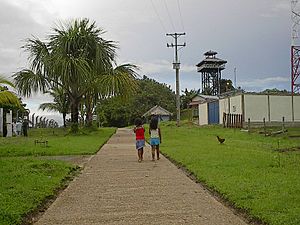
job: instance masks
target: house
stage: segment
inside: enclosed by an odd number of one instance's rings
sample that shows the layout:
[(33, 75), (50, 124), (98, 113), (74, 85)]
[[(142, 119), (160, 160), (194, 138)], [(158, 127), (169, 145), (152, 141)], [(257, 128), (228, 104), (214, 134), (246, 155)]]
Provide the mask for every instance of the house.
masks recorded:
[[(192, 117), (194, 122), (200, 124), (200, 121), (200, 120), (204, 120), (202, 119), (207, 120), (206, 116), (204, 119), (203, 115), (204, 116), (203, 112), (201, 113), (202, 117), (200, 119), (199, 115), (200, 110), (203, 111), (203, 110), (206, 111), (208, 110), (203, 106), (207, 106), (202, 104), (206, 103), (204, 104), (210, 103), (211, 106), (215, 106), (217, 105), (216, 102), (218, 102), (219, 98), (218, 96), (205, 95), (201, 94), (197, 94), (192, 100), (189, 104), (189, 108), (193, 109), (192, 110)], [(216, 119), (214, 119), (216, 124), (220, 122)], [(214, 118), (218, 118), (217, 114)], [(201, 105), (204, 107), (199, 107)], [(203, 122), (201, 121), (201, 122), (202, 124)]]
[(160, 122), (161, 121), (169, 121), (171, 116), (173, 115), (172, 113), (161, 107), (157, 105), (153, 107), (144, 114), (143, 113), (143, 117), (148, 118), (152, 116), (158, 116)]
[(219, 97), (221, 99), (214, 101), (205, 101), (199, 102), (198, 107), (199, 117), (198, 115), (199, 125), (214, 124), (221, 124), (225, 123), (225, 116), (229, 114), (233, 118), (238, 117), (241, 123), (241, 126), (245, 127), (247, 122), (249, 121), (258, 125), (262, 125), (264, 120), (269, 125), (278, 125), (284, 121), (288, 125), (300, 125), (300, 95), (274, 95), (264, 94), (242, 93), (237, 93), (230, 96)]

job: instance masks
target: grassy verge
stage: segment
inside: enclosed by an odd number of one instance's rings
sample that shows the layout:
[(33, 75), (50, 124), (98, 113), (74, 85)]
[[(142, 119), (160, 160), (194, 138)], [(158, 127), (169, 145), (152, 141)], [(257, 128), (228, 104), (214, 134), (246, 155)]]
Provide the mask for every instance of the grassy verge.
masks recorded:
[[(226, 129), (219, 127), (197, 127), (187, 124), (177, 128), (174, 123), (162, 124), (163, 142), (160, 149), (171, 158), (181, 164), (194, 174), (198, 179), (206, 184), (210, 189), (218, 192), (226, 199), (230, 201), (235, 207), (246, 210), (251, 217), (256, 218), (273, 225), (289, 225), (300, 224), (300, 182), (299, 178), (300, 174), (300, 141), (296, 138), (290, 138), (288, 133), (282, 134), (275, 137), (268, 137), (255, 133), (250, 134), (233, 129)], [(220, 145), (216, 138), (216, 134), (226, 139), (225, 143)], [(292, 129), (293, 134), (300, 134), (300, 129)]]
[[(33, 129), (29, 131), (29, 136), (25, 138), (21, 136), (22, 137), (1, 138), (0, 145), (0, 156), (24, 156), (51, 155), (76, 155), (93, 154), (97, 152), (100, 148), (108, 139), (115, 131), (115, 128), (104, 128), (84, 134), (78, 135), (68, 135), (64, 129), (44, 129)], [(43, 147), (45, 146), (39, 144), (35, 145), (34, 142), (36, 140), (48, 140), (48, 147)]]
[[(55, 190), (61, 188), (65, 180), (77, 167), (71, 164), (65, 162), (52, 160), (45, 160), (35, 157), (45, 155), (73, 155), (92, 154), (96, 153), (115, 131), (115, 128), (107, 128), (94, 131), (85, 131), (78, 135), (68, 135), (66, 130), (62, 129), (33, 129), (29, 131), (29, 137), (0, 138), (0, 225), (15, 224), (21, 224), (28, 214), (34, 211), (44, 203), (45, 199), (50, 198), (55, 194)], [(35, 145), (33, 141), (37, 139), (40, 140), (48, 140), (48, 147), (43, 147), (43, 145)]]
[(52, 161), (29, 159), (22, 159), (13, 157), (8, 159), (0, 159), (0, 224), (20, 224), (24, 216), (42, 203), (44, 199), (53, 195), (56, 188), (60, 187), (62, 181), (75, 167), (72, 165), (59, 161)]

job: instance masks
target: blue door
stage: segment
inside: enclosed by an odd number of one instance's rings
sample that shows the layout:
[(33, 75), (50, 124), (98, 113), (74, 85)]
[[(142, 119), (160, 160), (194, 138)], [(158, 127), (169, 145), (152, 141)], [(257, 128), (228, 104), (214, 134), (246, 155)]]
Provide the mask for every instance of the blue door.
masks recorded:
[(213, 102), (208, 103), (208, 124), (219, 124), (219, 102), (217, 101)]

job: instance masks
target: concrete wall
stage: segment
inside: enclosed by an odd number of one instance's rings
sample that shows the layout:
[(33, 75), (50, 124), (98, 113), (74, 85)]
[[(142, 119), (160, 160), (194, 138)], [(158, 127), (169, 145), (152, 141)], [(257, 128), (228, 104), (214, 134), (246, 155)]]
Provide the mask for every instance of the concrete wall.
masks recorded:
[(264, 117), (267, 120), (265, 121), (269, 121), (268, 108), (268, 96), (266, 95), (244, 95), (244, 111), (245, 113), (244, 117), (244, 121), (247, 122), (249, 117), (251, 122), (262, 122)]
[(300, 96), (294, 96), (294, 121), (296, 122), (300, 122)]
[(207, 125), (208, 123), (208, 112), (207, 103), (202, 103), (204, 104), (199, 104), (199, 125)]
[(219, 102), (219, 124), (222, 124), (223, 122), (223, 113), (226, 112), (224, 113), (229, 113), (229, 99), (227, 98), (223, 98), (225, 99), (220, 99)]
[(285, 121), (292, 121), (292, 100), (291, 96), (274, 96), (270, 95), (269, 98), (270, 102), (270, 121), (282, 121), (282, 117), (285, 117)]
[(234, 96), (230, 98), (230, 109), (229, 113), (238, 114), (242, 114), (242, 95), (237, 95), (239, 96)]

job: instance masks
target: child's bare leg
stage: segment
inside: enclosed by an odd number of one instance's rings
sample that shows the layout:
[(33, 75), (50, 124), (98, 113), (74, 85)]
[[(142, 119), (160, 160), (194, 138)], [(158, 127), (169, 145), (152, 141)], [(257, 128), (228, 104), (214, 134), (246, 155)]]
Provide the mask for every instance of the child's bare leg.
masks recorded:
[(160, 154), (159, 145), (157, 145), (156, 148), (157, 160), (161, 159), (160, 158)]
[(141, 162), (141, 149), (138, 149), (138, 161)]
[(152, 145), (151, 147), (152, 153), (152, 161), (156, 160), (155, 159), (155, 146)]
[(143, 152), (144, 154), (143, 148), (141, 148), (141, 160), (143, 160)]

